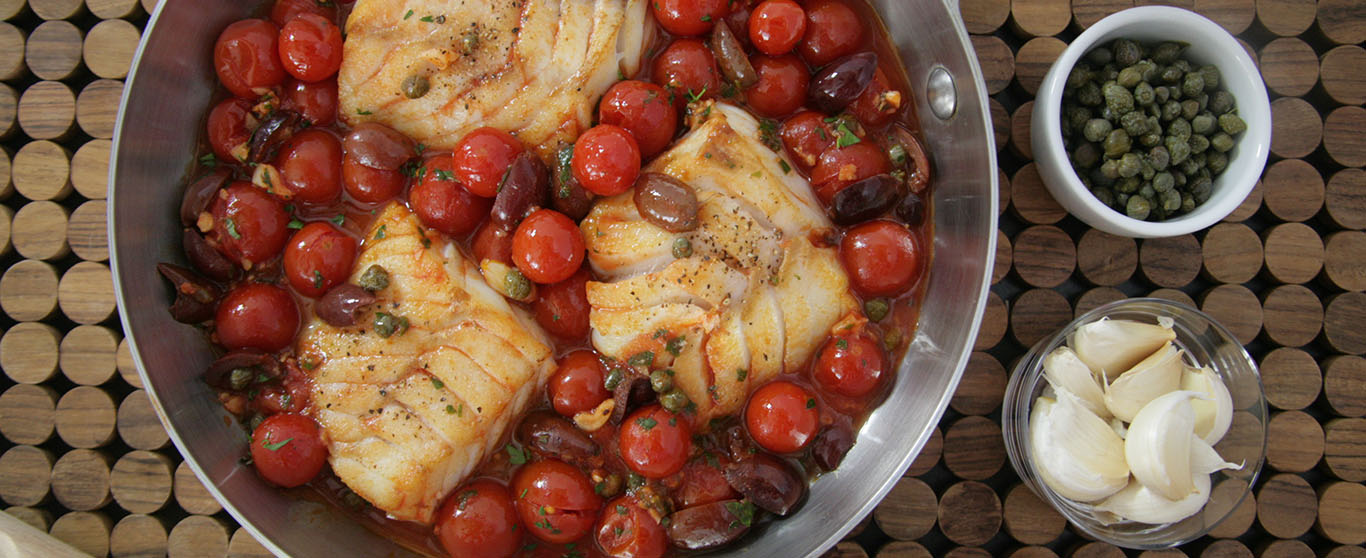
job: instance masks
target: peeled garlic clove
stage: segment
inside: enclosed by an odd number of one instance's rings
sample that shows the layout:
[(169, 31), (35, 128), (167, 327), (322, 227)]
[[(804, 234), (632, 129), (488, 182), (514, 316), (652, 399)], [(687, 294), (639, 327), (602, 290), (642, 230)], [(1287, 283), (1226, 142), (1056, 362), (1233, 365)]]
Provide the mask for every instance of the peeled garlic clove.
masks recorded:
[(1170, 500), (1180, 500), (1188, 496), (1194, 488), (1191, 482), (1192, 475), (1190, 442), (1194, 434), (1194, 410), (1189, 400), (1201, 396), (1195, 392), (1175, 391), (1156, 398), (1142, 408), (1130, 424), (1125, 442), (1125, 458), (1135, 478), (1150, 490)]
[(1232, 418), (1232, 401), (1230, 393), (1220, 376), (1207, 366), (1202, 368), (1195, 368), (1186, 366), (1182, 375), (1180, 389), (1204, 394), (1210, 399), (1191, 401), (1195, 411), (1195, 433), (1210, 445), (1215, 444), (1224, 436), (1230, 426)]
[(1166, 498), (1137, 481), (1130, 482), (1124, 489), (1096, 505), (1095, 510), (1111, 513), (1131, 521), (1153, 524), (1162, 524), (1173, 523), (1191, 516), (1200, 511), (1209, 499), (1211, 481), (1208, 474), (1199, 474), (1189, 479), (1193, 487), (1193, 491), (1182, 498), (1174, 500)]
[(1124, 457), (1124, 442), (1111, 428), (1109, 424), (1087, 409), (1076, 395), (1062, 388), (1056, 388), (1057, 400), (1041, 397), (1037, 399), (1032, 410), (1030, 422), (1031, 458), (1044, 482), (1058, 494), (1079, 502), (1094, 502), (1117, 492), (1128, 482), (1129, 470)]
[(1112, 378), (1122, 371), (1129, 369), (1165, 344), (1175, 339), (1175, 334), (1170, 325), (1156, 325), (1128, 320), (1103, 319), (1083, 325), (1070, 335), (1068, 345), (1076, 352), (1077, 356), (1097, 374)]
[(1124, 422), (1117, 418), (1113, 417), (1109, 419), (1109, 424), (1116, 434), (1122, 439), (1127, 437), (1128, 427)]
[(1226, 462), (1211, 445), (1206, 442), (1197, 435), (1193, 435), (1191, 441), (1191, 450), (1190, 465), (1193, 475), (1207, 475), (1217, 471), (1228, 469), (1241, 469), (1242, 465)]
[(1064, 346), (1054, 350), (1047, 355), (1043, 362), (1044, 375), (1050, 384), (1069, 391), (1076, 395), (1086, 407), (1102, 419), (1109, 419), (1111, 414), (1105, 405), (1103, 392), (1100, 383), (1089, 367), (1079, 359), (1073, 350)]
[(1112, 381), (1105, 389), (1105, 401), (1107, 409), (1116, 417), (1127, 422), (1131, 422), (1140, 409), (1159, 396), (1177, 390), (1180, 386), (1181, 376), (1184, 366), (1180, 351), (1169, 341), (1144, 359)]

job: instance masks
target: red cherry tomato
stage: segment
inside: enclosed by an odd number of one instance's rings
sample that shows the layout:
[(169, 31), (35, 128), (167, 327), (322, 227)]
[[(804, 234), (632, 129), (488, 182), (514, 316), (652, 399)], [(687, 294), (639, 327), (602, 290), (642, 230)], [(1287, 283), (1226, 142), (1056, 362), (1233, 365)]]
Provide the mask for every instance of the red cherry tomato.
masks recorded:
[(287, 81), (284, 88), (285, 100), (284, 107), (299, 113), (313, 126), (329, 126), (335, 122), (338, 103), (338, 93), (337, 82), (333, 77), (325, 80), (311, 83), (294, 80)]
[(811, 182), (819, 199), (828, 204), (839, 191), (860, 180), (879, 174), (890, 172), (890, 162), (885, 152), (872, 141), (864, 140), (859, 143), (842, 147), (835, 146), (827, 149), (821, 154), (818, 162), (811, 172)]
[(785, 454), (800, 451), (814, 437), (819, 427), (819, 414), (814, 396), (804, 388), (787, 381), (775, 381), (763, 386), (752, 395), (747, 406), (745, 417), (747, 429), (750, 435), (760, 446), (774, 453)]
[(586, 293), (586, 282), (591, 278), (587, 269), (580, 268), (574, 275), (563, 281), (541, 287), (539, 291), (539, 295), (533, 306), (536, 318), (543, 328), (557, 336), (566, 339), (582, 339), (588, 335), (590, 326), (589, 319), (589, 306)]
[(762, 116), (773, 117), (781, 117), (800, 109), (806, 100), (810, 75), (804, 63), (794, 55), (788, 55), (773, 57), (760, 55), (750, 59), (758, 75), (758, 82), (746, 90), (746, 100), (751, 108)]
[(222, 253), (245, 267), (265, 262), (280, 253), (289, 235), (288, 223), (290, 219), (279, 199), (248, 183), (239, 181), (231, 184), (214, 201), (209, 212), (215, 220), (211, 236), (217, 243)]
[(425, 225), (451, 236), (462, 236), (472, 231), (487, 217), (492, 206), (492, 200), (474, 195), (456, 181), (452, 157), (444, 154), (428, 159), (421, 181), (409, 191), (409, 203)]
[(289, 345), (293, 340), (299, 324), (299, 310), (292, 296), (282, 288), (272, 285), (260, 283), (245, 283), (231, 290), (222, 300), (217, 308), (215, 328), (219, 343), (230, 350), (245, 349), (257, 349), (268, 352), (278, 351)]
[[(706, 459), (693, 459), (681, 471), (681, 482), (679, 487), (673, 494), (677, 508), (682, 509), (720, 501), (741, 498), (726, 480), (719, 461), (714, 465)], [(716, 456), (712, 460), (720, 460)]]
[(306, 225), (295, 234), (286, 248), (283, 262), (286, 277), (294, 289), (302, 295), (316, 298), (332, 287), (347, 280), (356, 254), (356, 240), (330, 224), (323, 222), (314, 222)]
[(633, 185), (639, 173), (641, 162), (641, 152), (635, 140), (628, 131), (620, 127), (608, 124), (600, 124), (581, 135), (574, 147), (572, 170), (575, 178), (588, 190), (603, 196), (612, 196), (626, 191)]
[(875, 341), (866, 335), (837, 335), (828, 340), (819, 353), (813, 372), (813, 377), (822, 389), (848, 397), (862, 397), (872, 392), (877, 386), (884, 372), (885, 363), (880, 349)]
[(684, 38), (675, 40), (656, 57), (653, 66), (653, 80), (658, 84), (674, 92), (674, 102), (680, 106), (686, 103), (690, 97), (713, 98), (720, 88), (720, 77), (713, 54), (703, 41), (696, 39)]
[(491, 220), (486, 222), (476, 233), (472, 241), (472, 251), (477, 261), (490, 260), (496, 261), (511, 265), (512, 261), (513, 232), (496, 225)]
[(579, 269), (584, 258), (585, 245), (579, 229), (569, 218), (558, 212), (550, 209), (540, 209), (525, 218), (517, 228), (512, 241), (512, 259), (517, 268), (531, 281), (541, 284), (550, 284), (566, 280)]
[(485, 127), (469, 132), (454, 148), (454, 176), (464, 187), (477, 196), (491, 198), (496, 196), (500, 182), (515, 157), (524, 150), (519, 140), (506, 132), (495, 128)]
[(345, 156), (342, 162), (342, 178), (345, 191), (358, 202), (369, 204), (384, 202), (399, 195), (402, 191), (406, 183), (406, 177), (401, 169), (378, 169), (366, 166), (360, 163), (350, 156)]
[(917, 282), (923, 271), (924, 255), (917, 237), (903, 225), (891, 221), (877, 220), (858, 225), (846, 233), (841, 245), (841, 257), (854, 289), (865, 296), (876, 297), (892, 297), (905, 292)]
[(277, 26), (283, 26), (291, 20), (301, 14), (312, 14), (324, 17), (333, 22), (337, 17), (336, 7), (329, 2), (325, 4), (316, 0), (277, 0), (271, 9), (271, 19)]
[(592, 350), (582, 349), (570, 353), (561, 358), (557, 369), (548, 383), (549, 395), (552, 405), (557, 412), (567, 417), (571, 417), (578, 413), (594, 409), (611, 395), (604, 386), (604, 367), (596, 354)]
[(286, 76), (277, 53), (278, 36), (279, 32), (275, 25), (269, 21), (260, 19), (246, 19), (230, 24), (218, 37), (214, 50), (214, 66), (220, 82), (237, 97), (254, 100), (270, 88), (280, 85)]
[(266, 480), (283, 487), (297, 487), (315, 478), (326, 463), (328, 452), (321, 439), (319, 428), (313, 419), (299, 414), (283, 413), (268, 417), (253, 431), (251, 445), (251, 456), (256, 469)]
[(826, 115), (813, 111), (804, 111), (787, 119), (782, 125), (781, 136), (787, 150), (799, 167), (805, 170), (809, 170), (816, 165), (821, 154), (835, 142), (835, 131), (826, 120)]
[(691, 447), (692, 426), (687, 418), (670, 412), (656, 404), (638, 410), (623, 421), (619, 435), (619, 447), (621, 456), (628, 468), (644, 477), (658, 479), (667, 477), (680, 471), (686, 463)]
[(663, 557), (668, 547), (666, 534), (660, 522), (640, 506), (632, 496), (622, 496), (608, 503), (598, 523), (596, 539), (600, 548), (611, 558), (658, 558)]
[(586, 475), (575, 467), (553, 458), (526, 464), (513, 475), (511, 485), (515, 505), (524, 525), (532, 535), (544, 541), (554, 543), (564, 543), (577, 540), (590, 532), (602, 502)]
[(880, 67), (878, 67), (870, 84), (849, 107), (850, 112), (862, 123), (866, 126), (878, 126), (887, 122), (898, 110), (904, 100), (901, 93), (893, 88), (889, 79)]
[(207, 119), (208, 139), (214, 153), (221, 160), (232, 162), (241, 162), (233, 153), (235, 148), (249, 142), (252, 134), (246, 128), (246, 121), (251, 109), (251, 102), (236, 98), (228, 98), (217, 104), (210, 112)]
[(670, 34), (685, 36), (701, 35), (710, 31), (716, 21), (729, 14), (728, 4), (734, 0), (652, 0), (652, 5), (655, 18)]
[(478, 479), (453, 491), (438, 512), (435, 530), (436, 535), (449, 555), (453, 557), (472, 557), (507, 558), (513, 556), (521, 546), (520, 523), (511, 497), (506, 487), (492, 479)]
[(806, 30), (799, 49), (804, 59), (813, 66), (822, 66), (842, 56), (851, 54), (857, 50), (865, 32), (864, 26), (855, 11), (840, 0), (816, 0), (806, 5)]
[(657, 85), (647, 82), (631, 80), (619, 82), (610, 88), (600, 102), (599, 119), (601, 123), (618, 126), (627, 130), (637, 142), (642, 158), (648, 158), (661, 151), (671, 142), (676, 131), (678, 115), (668, 91)]
[(802, 7), (792, 0), (765, 0), (751, 13), (748, 23), (748, 34), (751, 41), (760, 52), (772, 56), (777, 56), (788, 53), (795, 48), (805, 34), (806, 26), (806, 15)]
[(276, 163), (283, 180), (295, 199), (304, 203), (324, 205), (336, 201), (340, 196), (342, 189), (342, 146), (337, 137), (324, 130), (311, 128), (299, 132), (289, 139), (281, 149)]
[(278, 44), (279, 56), (286, 71), (299, 80), (309, 82), (317, 82), (331, 77), (336, 74), (340, 67), (342, 59), (343, 45), (340, 29), (327, 18), (312, 14), (300, 14), (284, 25), (280, 32)]

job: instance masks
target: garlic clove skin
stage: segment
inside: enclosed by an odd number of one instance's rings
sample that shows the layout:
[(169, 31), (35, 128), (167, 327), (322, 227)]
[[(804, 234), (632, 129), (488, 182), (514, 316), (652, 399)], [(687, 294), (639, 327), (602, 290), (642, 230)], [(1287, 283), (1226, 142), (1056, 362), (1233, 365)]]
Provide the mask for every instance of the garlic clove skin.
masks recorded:
[(1219, 375), (1209, 367), (1196, 368), (1187, 366), (1183, 371), (1180, 389), (1204, 394), (1209, 400), (1195, 400), (1191, 402), (1195, 411), (1195, 434), (1211, 445), (1216, 444), (1227, 432), (1231, 424), (1233, 409), (1231, 394)]
[(1135, 480), (1131, 482), (1123, 489), (1095, 506), (1096, 511), (1111, 513), (1127, 520), (1157, 525), (1173, 523), (1182, 520), (1199, 512), (1209, 500), (1211, 481), (1208, 474), (1198, 474), (1190, 479), (1194, 490), (1182, 498), (1173, 500), (1166, 498)]
[(1162, 346), (1176, 337), (1169, 321), (1157, 325), (1128, 320), (1104, 318), (1081, 326), (1069, 336), (1068, 344), (1076, 353), (1080, 360), (1099, 376), (1112, 378), (1121, 372), (1129, 369)]
[(1197, 435), (1193, 435), (1191, 441), (1191, 470), (1194, 475), (1207, 475), (1219, 471), (1229, 469), (1241, 469), (1243, 465), (1226, 462), (1211, 445)]
[(1124, 456), (1124, 442), (1111, 428), (1109, 424), (1087, 409), (1078, 397), (1065, 389), (1056, 388), (1057, 400), (1044, 397), (1036, 399), (1030, 417), (1030, 458), (1044, 483), (1060, 495), (1079, 502), (1094, 502), (1109, 496), (1122, 489), (1129, 480), (1129, 469)]
[(1100, 381), (1088, 366), (1078, 358), (1075, 352), (1067, 346), (1056, 348), (1046, 356), (1043, 362), (1044, 374), (1050, 385), (1067, 390), (1078, 396), (1083, 404), (1101, 419), (1108, 420), (1112, 415), (1105, 405), (1104, 396)]
[(1106, 387), (1104, 397), (1106, 406), (1112, 415), (1126, 422), (1132, 422), (1137, 413), (1146, 405), (1159, 396), (1175, 391), (1180, 388), (1181, 376), (1185, 366), (1180, 352), (1173, 343), (1168, 342), (1116, 378)]
[(1158, 397), (1143, 407), (1130, 423), (1125, 443), (1125, 459), (1136, 480), (1149, 490), (1169, 500), (1183, 500), (1196, 488), (1192, 485), (1191, 440), (1194, 435), (1195, 414), (1190, 399), (1203, 396), (1195, 392), (1175, 391)]

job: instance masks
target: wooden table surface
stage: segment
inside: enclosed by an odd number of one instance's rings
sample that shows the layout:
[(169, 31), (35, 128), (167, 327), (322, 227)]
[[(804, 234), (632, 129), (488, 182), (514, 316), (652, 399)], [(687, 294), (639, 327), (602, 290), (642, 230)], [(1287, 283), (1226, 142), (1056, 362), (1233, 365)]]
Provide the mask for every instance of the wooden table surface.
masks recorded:
[[(1029, 130), (1032, 94), (1066, 41), (1099, 18), (1145, 0), (961, 0), (960, 7), (986, 79), (999, 154), (1001, 224), (993, 285), (981, 331), (958, 393), (919, 460), (860, 528), (828, 556), (902, 558), (929, 556), (1098, 557), (1144, 556), (1366, 558), (1366, 302), (1366, 81), (1366, 3), (1356, 0), (1177, 0), (1172, 3), (1203, 13), (1237, 35), (1260, 66), (1273, 101), (1273, 154), (1258, 188), (1231, 217), (1207, 230), (1176, 238), (1140, 241), (1095, 232), (1068, 215), (1047, 195), (1031, 157)], [(0, 500), (8, 513), (94, 556), (268, 556), (205, 491), (167, 440), (133, 369), (116, 315), (105, 232), (106, 165), (123, 81), (153, 0), (0, 0), (0, 314)], [(1084, 311), (1111, 300), (1144, 295), (1180, 300), (1210, 312), (1238, 335), (1261, 366), (1272, 414), (1266, 467), (1250, 498), (1208, 536), (1175, 550), (1138, 553), (1087, 540), (1023, 486), (1007, 464), (998, 421), (1008, 369), (1026, 347)]]

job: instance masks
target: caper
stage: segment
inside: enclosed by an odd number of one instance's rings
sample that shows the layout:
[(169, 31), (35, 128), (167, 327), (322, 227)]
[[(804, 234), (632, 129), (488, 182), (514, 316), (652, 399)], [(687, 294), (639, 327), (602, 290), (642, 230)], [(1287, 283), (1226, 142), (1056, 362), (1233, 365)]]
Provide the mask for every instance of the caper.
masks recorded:
[(1169, 136), (1164, 140), (1164, 145), (1170, 156), (1170, 164), (1176, 165), (1185, 161), (1190, 156), (1190, 147), (1188, 143), (1184, 138)]
[(1087, 61), (1098, 66), (1103, 66), (1109, 63), (1113, 60), (1113, 53), (1110, 48), (1104, 47), (1099, 47), (1088, 52), (1086, 56)]
[(1221, 74), (1217, 67), (1212, 65), (1207, 65), (1199, 68), (1199, 73), (1202, 77), (1206, 91), (1211, 91), (1217, 89), (1221, 82)]
[(1200, 112), (1200, 106), (1198, 101), (1193, 99), (1186, 99), (1181, 102), (1182, 118), (1189, 121), (1195, 117)]
[(878, 298), (874, 298), (865, 302), (864, 307), (865, 314), (872, 322), (880, 322), (887, 316), (891, 308), (889, 303), (886, 299)]
[(604, 379), (604, 387), (609, 391), (614, 390), (624, 379), (624, 373), (620, 367), (615, 366), (610, 368), (609, 372)]
[(1212, 193), (1212, 181), (1208, 178), (1203, 177), (1195, 179), (1190, 188), (1191, 194), (1197, 204), (1201, 204), (1207, 202)]
[(1155, 170), (1160, 171), (1166, 169), (1170, 162), (1170, 154), (1165, 147), (1159, 145), (1151, 148), (1148, 153), (1148, 160)]
[(430, 89), (430, 81), (426, 76), (415, 74), (407, 77), (401, 82), (401, 89), (404, 96), (410, 99), (416, 99), (422, 97), (427, 94)]
[(1235, 136), (1245, 131), (1247, 127), (1245, 122), (1238, 116), (1232, 113), (1225, 113), (1218, 117), (1219, 126), (1223, 131), (1231, 136)]
[(1206, 151), (1206, 166), (1212, 174), (1216, 175), (1221, 174), (1227, 168), (1228, 160), (1227, 154), (1216, 150)]
[(1081, 86), (1077, 91), (1076, 98), (1079, 103), (1086, 106), (1092, 107), (1101, 105), (1104, 101), (1101, 93), (1100, 86), (1093, 81), (1089, 81)]
[(377, 264), (371, 264), (363, 273), (356, 283), (362, 288), (368, 291), (374, 292), (382, 290), (388, 287), (389, 283), (389, 276), (387, 270), (383, 267)]
[(1115, 129), (1110, 132), (1105, 139), (1104, 144), (1104, 149), (1106, 157), (1113, 158), (1118, 158), (1131, 149), (1132, 143), (1128, 134), (1122, 129)]
[(1146, 159), (1136, 154), (1134, 155), (1140, 159), (1140, 171), (1139, 176), (1146, 181), (1151, 181), (1156, 173), (1156, 171)]
[(1079, 145), (1072, 151), (1072, 162), (1077, 166), (1084, 169), (1088, 169), (1094, 167), (1100, 158), (1100, 152), (1093, 143), (1086, 142)]
[(1112, 43), (1111, 47), (1114, 52), (1114, 61), (1122, 66), (1129, 66), (1138, 62), (1142, 57), (1141, 47), (1137, 42), (1127, 39), (1118, 39)]
[(509, 297), (518, 300), (525, 299), (531, 295), (531, 291), (532, 285), (528, 278), (516, 268), (512, 266), (504, 276), (504, 289)]
[(1189, 73), (1184, 76), (1181, 88), (1184, 95), (1191, 97), (1195, 97), (1204, 91), (1205, 86), (1203, 76), (1199, 73)]
[(1191, 134), (1191, 126), (1188, 121), (1181, 119), (1177, 119), (1168, 124), (1167, 130), (1168, 136), (1177, 138), (1185, 141)]
[(1199, 111), (1203, 112), (1207, 111), (1210, 94), (1202, 92), (1195, 98), (1198, 102), (1199, 106)]
[(1227, 133), (1220, 131), (1213, 135), (1210, 139), (1211, 146), (1216, 152), (1224, 153), (1232, 149), (1234, 145), (1234, 139)]
[(1141, 180), (1136, 176), (1132, 177), (1122, 178), (1117, 181), (1115, 187), (1118, 192), (1129, 194), (1134, 194), (1138, 192), (1142, 186)]
[(1159, 80), (1167, 84), (1176, 84), (1181, 80), (1183, 73), (1180, 69), (1174, 66), (1166, 66), (1159, 75)]
[(1103, 204), (1110, 207), (1115, 207), (1115, 202), (1114, 195), (1110, 188), (1096, 187), (1091, 189), (1092, 194)]
[(1148, 60), (1144, 60), (1135, 65), (1140, 71), (1140, 76), (1143, 82), (1149, 82), (1156, 78), (1158, 74), (1159, 68), (1156, 64)]
[(1113, 163), (1111, 170), (1114, 174), (1114, 177), (1105, 176), (1100, 165), (1093, 167), (1088, 175), (1090, 179), (1090, 183), (1094, 185), (1107, 187), (1112, 186), (1117, 176), (1117, 161)]
[(1137, 105), (1144, 107), (1149, 107), (1155, 102), (1156, 98), (1154, 88), (1146, 81), (1138, 84), (1133, 91), (1134, 100)]
[(1102, 163), (1099, 169), (1102, 176), (1109, 180), (1114, 180), (1119, 178), (1119, 164), (1117, 159), (1108, 159)]
[(1181, 211), (1186, 212), (1194, 211), (1195, 205), (1194, 197), (1188, 193), (1183, 193), (1181, 196)]
[(1092, 118), (1091, 110), (1082, 106), (1077, 106), (1065, 112), (1065, 118), (1064, 122), (1076, 132), (1082, 132), (1086, 123)]
[(1164, 122), (1169, 122), (1174, 120), (1180, 115), (1181, 109), (1179, 101), (1173, 100), (1169, 100), (1163, 104), (1160, 119)]
[(1126, 132), (1132, 137), (1138, 137), (1148, 133), (1148, 121), (1146, 116), (1139, 112), (1135, 111), (1124, 114), (1120, 118), (1120, 124)]
[(1174, 191), (1175, 180), (1172, 174), (1164, 171), (1156, 173), (1152, 179), (1152, 186), (1155, 191), (1160, 192)]
[(397, 334), (402, 334), (408, 330), (410, 324), (408, 318), (384, 312), (376, 312), (373, 323), (374, 331), (383, 338), (387, 338)]
[(1144, 183), (1146, 184), (1141, 184), (1137, 192), (1137, 195), (1146, 199), (1153, 201), (1157, 195), (1156, 191), (1151, 184)]
[(1102, 90), (1105, 100), (1106, 107), (1116, 114), (1122, 115), (1133, 110), (1134, 106), (1134, 98), (1131, 92), (1127, 89), (1115, 82), (1105, 83)]
[(1202, 161), (1196, 158), (1198, 154), (1192, 153), (1188, 158), (1179, 164), (1179, 170), (1189, 176), (1194, 175), (1202, 166)]
[(1180, 193), (1173, 189), (1160, 193), (1158, 197), (1159, 202), (1162, 209), (1170, 214), (1179, 210), (1181, 206), (1181, 197)]
[(251, 383), (255, 376), (255, 372), (249, 368), (237, 368), (232, 370), (229, 376), (229, 386), (232, 390), (239, 391), (244, 391)]
[(663, 393), (673, 389), (673, 370), (661, 369), (651, 372), (649, 378), (652, 389), (657, 393)]
[(1140, 196), (1131, 196), (1128, 200), (1125, 210), (1126, 215), (1131, 218), (1141, 220), (1147, 219), (1151, 209), (1151, 203), (1146, 199)]
[(1142, 75), (1140, 68), (1136, 65), (1124, 68), (1117, 74), (1117, 83), (1121, 86), (1127, 88), (1133, 88), (1140, 83)]
[(1083, 131), (1083, 137), (1090, 142), (1100, 142), (1104, 140), (1109, 133), (1113, 130), (1113, 126), (1109, 121), (1098, 118), (1094, 118), (1087, 121)]
[(1165, 65), (1173, 63), (1179, 56), (1184, 48), (1177, 42), (1163, 42), (1156, 46), (1152, 53), (1152, 58), (1154, 62)]
[(1191, 128), (1194, 133), (1204, 136), (1210, 135), (1215, 130), (1216, 120), (1214, 116), (1207, 111), (1198, 115), (1191, 120)]
[(1154, 102), (1161, 104), (1165, 104), (1170, 98), (1170, 90), (1165, 86), (1157, 86), (1153, 88), (1154, 92)]
[(1190, 137), (1189, 142), (1193, 153), (1204, 153), (1210, 146), (1210, 141), (1206, 136), (1195, 134)]
[(1154, 130), (1153, 132), (1140, 136), (1139, 141), (1140, 145), (1150, 148), (1161, 144), (1162, 140), (1161, 134)]
[(1069, 90), (1073, 90), (1083, 85), (1091, 79), (1092, 75), (1090, 68), (1082, 64), (1077, 64), (1069, 74), (1065, 84), (1065, 89)]
[(693, 252), (693, 248), (689, 239), (685, 237), (679, 237), (674, 242), (672, 246), (672, 255), (677, 259), (683, 259), (691, 256)]
[(1234, 102), (1232, 95), (1226, 91), (1216, 91), (1211, 97), (1207, 108), (1216, 115), (1221, 115), (1227, 112), (1233, 108)]
[(1121, 177), (1126, 178), (1138, 175), (1141, 170), (1141, 163), (1138, 155), (1131, 152), (1126, 152), (1119, 158), (1118, 172)]
[(664, 393), (658, 397), (660, 403), (663, 407), (671, 412), (680, 412), (687, 408), (691, 402), (687, 395), (680, 390), (676, 388)]

